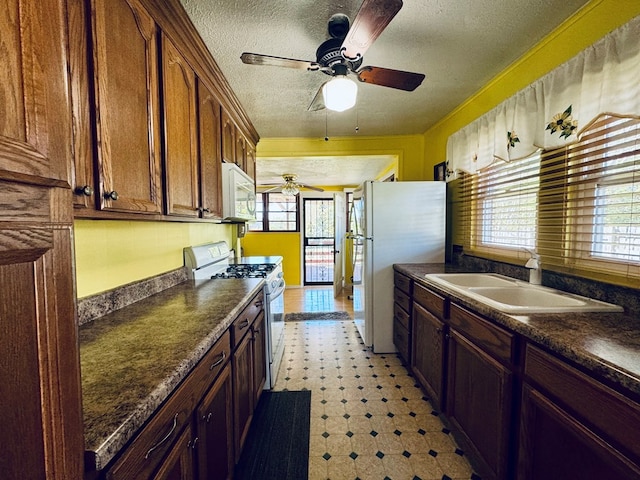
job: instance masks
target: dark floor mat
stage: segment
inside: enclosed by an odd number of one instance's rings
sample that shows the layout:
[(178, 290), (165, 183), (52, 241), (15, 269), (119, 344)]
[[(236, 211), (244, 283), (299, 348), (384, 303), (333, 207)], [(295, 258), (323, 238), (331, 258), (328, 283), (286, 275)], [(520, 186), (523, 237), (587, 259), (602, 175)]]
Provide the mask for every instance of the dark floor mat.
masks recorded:
[(308, 478), (310, 422), (311, 391), (280, 391), (263, 393), (256, 409), (240, 460), (235, 471), (235, 479), (240, 480), (304, 480)]

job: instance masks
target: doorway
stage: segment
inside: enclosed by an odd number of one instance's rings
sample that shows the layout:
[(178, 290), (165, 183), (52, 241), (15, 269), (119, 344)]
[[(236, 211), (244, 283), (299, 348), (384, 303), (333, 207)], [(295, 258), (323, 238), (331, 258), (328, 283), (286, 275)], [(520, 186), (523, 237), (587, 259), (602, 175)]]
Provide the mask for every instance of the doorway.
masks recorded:
[(333, 198), (303, 198), (303, 217), (304, 221), (303, 236), (303, 243), (304, 285), (332, 285), (334, 281), (334, 202)]

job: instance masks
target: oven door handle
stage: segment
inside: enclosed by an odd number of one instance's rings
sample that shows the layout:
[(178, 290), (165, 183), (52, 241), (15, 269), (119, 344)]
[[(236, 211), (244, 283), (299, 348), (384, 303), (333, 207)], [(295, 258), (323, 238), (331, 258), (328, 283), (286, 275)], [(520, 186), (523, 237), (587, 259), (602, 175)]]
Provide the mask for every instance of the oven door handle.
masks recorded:
[(281, 281), (276, 289), (271, 292), (268, 293), (268, 301), (270, 302), (274, 300), (284, 293), (282, 292), (284, 292), (286, 285), (284, 279), (281, 279)]

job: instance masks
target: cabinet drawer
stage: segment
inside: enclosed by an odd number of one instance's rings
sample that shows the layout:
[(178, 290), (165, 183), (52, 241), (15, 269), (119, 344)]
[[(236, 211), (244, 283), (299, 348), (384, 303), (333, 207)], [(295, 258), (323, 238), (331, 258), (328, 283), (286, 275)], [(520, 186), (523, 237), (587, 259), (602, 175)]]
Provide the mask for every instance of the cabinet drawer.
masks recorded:
[(488, 321), (479, 316), (468, 311), (452, 303), (450, 313), (450, 324), (452, 328), (455, 328), (465, 336), (475, 342), (478, 346), (498, 359), (506, 363), (513, 363), (515, 356), (515, 335)]
[(610, 439), (623, 451), (628, 450), (637, 463), (640, 458), (640, 405), (553, 356), (534, 346), (526, 344), (524, 372), (527, 378), (536, 382), (542, 389), (567, 407)]
[(394, 322), (396, 322), (403, 326), (406, 330), (410, 330), (410, 316), (402, 305), (402, 308), (398, 303), (394, 303)]
[(403, 292), (411, 297), (411, 288), (412, 280), (408, 277), (398, 272), (394, 272), (394, 285)]
[(112, 480), (138, 478), (148, 478), (153, 471), (160, 463), (184, 427), (189, 421), (198, 401), (202, 398), (231, 356), (230, 335), (227, 330), (223, 335), (201, 360), (185, 380), (151, 418), (148, 424), (144, 427), (107, 474), (107, 478)]
[(410, 311), (410, 307), (411, 301), (409, 296), (397, 288), (394, 288), (394, 302), (400, 306), (406, 311)]
[(411, 344), (410, 340), (410, 336), (409, 332), (399, 321), (395, 320), (394, 323), (393, 328), (394, 344), (398, 350), (399, 353), (404, 361), (408, 363), (409, 362), (410, 354), (409, 348)]
[(232, 335), (232, 348), (235, 349), (245, 335), (250, 329), (252, 323), (263, 309), (263, 293), (261, 292), (257, 295), (256, 295), (234, 321), (231, 327)]
[(152, 417), (150, 421), (138, 435), (133, 442), (124, 452), (107, 474), (107, 480), (126, 480), (136, 478), (150, 478), (152, 473), (161, 463), (179, 435), (191, 418), (193, 408), (189, 399), (189, 392), (183, 389), (182, 391), (174, 393), (163, 407)]
[(443, 297), (417, 283), (414, 285), (413, 300), (442, 320), (448, 317), (447, 307), (447, 300)]

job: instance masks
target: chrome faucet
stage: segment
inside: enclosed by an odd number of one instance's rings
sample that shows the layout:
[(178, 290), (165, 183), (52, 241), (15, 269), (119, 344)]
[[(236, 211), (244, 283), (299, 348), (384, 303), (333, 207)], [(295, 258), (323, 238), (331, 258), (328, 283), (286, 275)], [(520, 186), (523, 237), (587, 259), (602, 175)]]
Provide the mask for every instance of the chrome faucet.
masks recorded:
[(532, 249), (525, 248), (531, 255), (531, 257), (524, 266), (530, 269), (529, 274), (529, 283), (535, 285), (541, 285), (542, 272), (541, 265), (541, 259), (539, 254)]

